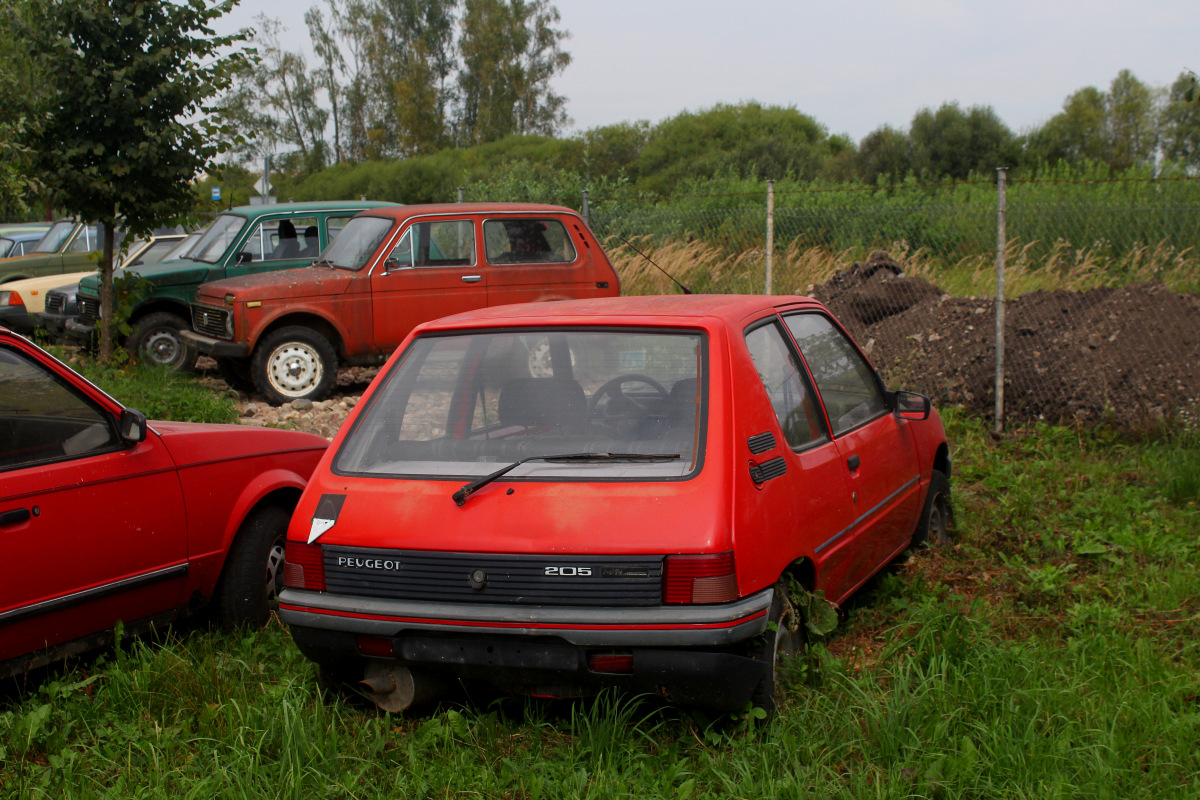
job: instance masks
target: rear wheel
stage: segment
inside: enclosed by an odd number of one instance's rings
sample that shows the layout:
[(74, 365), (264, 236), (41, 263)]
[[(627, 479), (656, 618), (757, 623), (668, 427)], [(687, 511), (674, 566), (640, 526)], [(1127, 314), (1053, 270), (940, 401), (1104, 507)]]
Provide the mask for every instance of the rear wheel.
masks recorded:
[(774, 588), (774, 594), (768, 618), (768, 629), (755, 641), (751, 656), (769, 667), (752, 696), (753, 705), (766, 711), (769, 719), (775, 713), (783, 686), (787, 683), (795, 662), (802, 654), (806, 646), (806, 636), (800, 611), (789, 600), (786, 579), (781, 579)]
[(953, 512), (949, 481), (945, 474), (933, 469), (931, 481), (924, 507), (912, 540), (913, 547), (928, 543), (932, 545), (945, 545), (951, 543), (951, 532), (953, 528)]
[(313, 329), (299, 326), (288, 326), (272, 332), (257, 346), (251, 360), (251, 376), (258, 391), (270, 402), (276, 405), (300, 399), (319, 400), (327, 396), (335, 383), (337, 372), (337, 357), (334, 348), (326, 338)]
[(177, 371), (190, 370), (195, 364), (199, 353), (186, 346), (181, 337), (181, 332), (190, 328), (187, 320), (171, 312), (154, 312), (138, 319), (134, 324), (134, 330), (126, 342), (127, 349), (138, 359), (144, 363), (167, 367)]
[(256, 627), (264, 625), (276, 604), (282, 581), (284, 545), (291, 514), (278, 506), (264, 505), (251, 512), (240, 527), (231, 548), (215, 595), (216, 613), (221, 622), (230, 625), (244, 624)]

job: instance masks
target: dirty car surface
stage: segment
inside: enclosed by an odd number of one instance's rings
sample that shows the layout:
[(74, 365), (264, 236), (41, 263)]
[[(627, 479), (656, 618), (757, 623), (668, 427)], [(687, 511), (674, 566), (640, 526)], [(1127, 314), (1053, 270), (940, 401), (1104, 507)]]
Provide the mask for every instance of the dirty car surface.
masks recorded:
[(316, 471), (289, 528), (281, 613), (302, 651), (330, 671), (366, 679), (378, 704), (393, 711), (434, 696), (446, 678), (480, 679), (507, 690), (554, 696), (579, 695), (611, 684), (717, 710), (740, 710), (750, 703), (772, 710), (782, 667), (804, 645), (805, 607), (841, 602), (899, 553), (929, 535), (944, 538), (950, 515), (948, 449), (939, 416), (919, 394), (886, 391), (865, 357), (823, 306), (805, 297), (694, 296), (598, 299), (512, 306), (458, 315), (419, 327), (376, 379)]
[(325, 439), (300, 432), (147, 420), (139, 412), (124, 407), (31, 342), (0, 329), (0, 528), (5, 544), (5, 572), (0, 584), (0, 678), (109, 642), (119, 620), (128, 634), (212, 602), (219, 618), (232, 623), (263, 624), (269, 615), (282, 558), (283, 540), (290, 513), (326, 445)]

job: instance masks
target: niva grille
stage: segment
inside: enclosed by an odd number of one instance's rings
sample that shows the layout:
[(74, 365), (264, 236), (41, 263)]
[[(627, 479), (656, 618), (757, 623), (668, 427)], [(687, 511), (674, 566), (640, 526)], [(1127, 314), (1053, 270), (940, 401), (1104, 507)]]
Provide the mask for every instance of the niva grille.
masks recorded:
[(65, 308), (66, 298), (64, 294), (50, 293), (46, 293), (45, 310), (51, 313), (62, 313)]
[(229, 338), (229, 332), (227, 328), (227, 323), (229, 312), (224, 309), (216, 309), (205, 306), (192, 305), (192, 316), (193, 328), (198, 332), (216, 338), (225, 339)]
[(78, 307), (80, 315), (83, 319), (91, 322), (96, 322), (99, 318), (100, 304), (98, 298), (88, 298), (80, 297), (78, 300)]
[[(661, 604), (662, 556), (584, 556), (508, 555), (331, 547), (324, 547), (327, 592), (388, 599), (464, 603), (502, 603), (536, 605), (623, 606), (647, 606)], [(483, 572), (484, 581), (472, 580), (476, 572)]]

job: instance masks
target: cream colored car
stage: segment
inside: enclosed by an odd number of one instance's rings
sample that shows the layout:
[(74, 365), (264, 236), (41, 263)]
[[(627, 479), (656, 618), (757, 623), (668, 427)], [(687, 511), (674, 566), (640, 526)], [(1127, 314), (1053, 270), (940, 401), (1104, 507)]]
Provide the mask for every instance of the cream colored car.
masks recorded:
[(92, 274), (94, 270), (75, 273), (50, 275), (8, 282), (0, 285), (0, 325), (25, 335), (31, 334), (36, 326), (34, 314), (44, 310), (46, 291), (76, 283), (83, 277)]

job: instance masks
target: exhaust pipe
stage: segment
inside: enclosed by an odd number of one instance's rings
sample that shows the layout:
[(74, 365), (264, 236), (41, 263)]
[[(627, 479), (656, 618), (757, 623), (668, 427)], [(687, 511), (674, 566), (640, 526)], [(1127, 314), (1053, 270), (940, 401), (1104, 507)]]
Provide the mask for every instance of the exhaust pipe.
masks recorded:
[(364, 677), (360, 684), (365, 687), (371, 700), (382, 710), (394, 713), (405, 711), (415, 704), (423, 704), (435, 700), (441, 693), (443, 682), (425, 671), (386, 661), (372, 661), (367, 664)]

